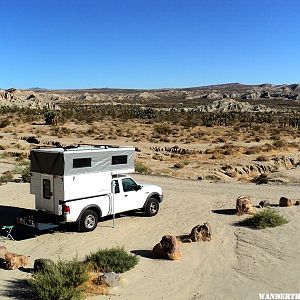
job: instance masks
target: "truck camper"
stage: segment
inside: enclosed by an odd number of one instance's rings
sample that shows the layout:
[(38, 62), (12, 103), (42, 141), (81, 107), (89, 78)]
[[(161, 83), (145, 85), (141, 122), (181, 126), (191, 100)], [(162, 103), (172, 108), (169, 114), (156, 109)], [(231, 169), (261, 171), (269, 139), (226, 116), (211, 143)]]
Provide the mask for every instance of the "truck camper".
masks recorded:
[(31, 174), (30, 193), (35, 195), (35, 201), (36, 213), (34, 217), (30, 216), (20, 218), (19, 223), (41, 229), (43, 220), (49, 219), (58, 223), (69, 223), (73, 222), (78, 224), (78, 229), (82, 231), (91, 231), (95, 229), (99, 220), (103, 217), (131, 210), (141, 210), (148, 216), (155, 216), (159, 210), (159, 205), (163, 199), (162, 189), (154, 185), (139, 184), (127, 174), (135, 172), (134, 165), (135, 147), (99, 146), (82, 146), (59, 148), (41, 148), (30, 150)]

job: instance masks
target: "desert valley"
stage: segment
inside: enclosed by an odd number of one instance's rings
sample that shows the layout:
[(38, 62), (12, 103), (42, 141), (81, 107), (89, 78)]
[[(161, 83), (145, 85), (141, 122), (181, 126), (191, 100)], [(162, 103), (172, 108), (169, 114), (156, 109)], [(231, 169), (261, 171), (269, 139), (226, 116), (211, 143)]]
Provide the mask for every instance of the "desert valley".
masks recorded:
[[(300, 84), (278, 85), (265, 84), (257, 85), (245, 85), (237, 83), (219, 85), (174, 89), (145, 90), (105, 89), (71, 90), (49, 90), (38, 88), (23, 90), (16, 89), (0, 90), (0, 200), (0, 226), (11, 225), (24, 209), (34, 209), (34, 197), (29, 192), (29, 154), (31, 149), (39, 147), (63, 147), (73, 145), (130, 145), (135, 147), (136, 153), (134, 178), (139, 182), (150, 182), (163, 187), (164, 197), (158, 216), (147, 218), (137, 213), (126, 213), (116, 217), (116, 226), (112, 229), (112, 220), (108, 218), (99, 223), (95, 231), (87, 233), (60, 230), (26, 238), (19, 238), (15, 241), (3, 238), (0, 244), (14, 252), (29, 256), (31, 269), (35, 259), (44, 258), (55, 260), (77, 258), (82, 259), (91, 252), (101, 248), (120, 246), (130, 253), (139, 257), (139, 262), (135, 268), (123, 274), (121, 286), (114, 288), (105, 296), (87, 294), (88, 299), (259, 299), (259, 293), (298, 293), (300, 287), (298, 278), (300, 267), (298, 258), (300, 250), (299, 218), (300, 206), (279, 207), (279, 198), (284, 197), (291, 199), (293, 205), (300, 200), (300, 145)], [(212, 241), (193, 243), (181, 242), (182, 259), (174, 261), (152, 258), (152, 248), (164, 235), (187, 236), (193, 227), (208, 221), (212, 228)], [(255, 229), (238, 224), (248, 216), (238, 216), (236, 212), (236, 200), (240, 195), (251, 196), (256, 213), (266, 209), (259, 206), (260, 201), (268, 201), (275, 211), (285, 217), (288, 223), (277, 228)], [(6, 270), (0, 268), (0, 299), (28, 299), (30, 293), (25, 281), (32, 275), (24, 270)]]

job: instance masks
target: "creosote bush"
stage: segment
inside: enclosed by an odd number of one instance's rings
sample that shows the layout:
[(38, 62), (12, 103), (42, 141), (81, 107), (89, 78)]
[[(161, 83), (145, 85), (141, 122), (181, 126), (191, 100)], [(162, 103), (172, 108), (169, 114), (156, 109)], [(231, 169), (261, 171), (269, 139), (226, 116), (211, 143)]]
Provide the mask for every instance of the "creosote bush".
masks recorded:
[(135, 170), (137, 173), (146, 174), (151, 174), (152, 170), (151, 172), (151, 169), (140, 161), (135, 161)]
[(239, 225), (251, 227), (259, 229), (263, 229), (269, 227), (275, 227), (283, 225), (289, 222), (281, 215), (273, 209), (269, 208), (267, 208), (257, 213), (253, 216), (246, 219), (238, 223)]
[(104, 272), (111, 272), (122, 273), (127, 271), (134, 267), (138, 262), (138, 257), (130, 254), (126, 252), (124, 248), (117, 247), (115, 248), (100, 250), (94, 253), (92, 253), (86, 257), (86, 262), (90, 263), (93, 269), (97, 271)]
[(50, 263), (46, 264), (44, 268), (39, 271), (34, 273), (33, 278), (28, 281), (30, 285), (40, 299), (49, 300), (57, 300), (84, 299), (84, 289), (82, 286), (88, 279), (88, 266), (80, 262), (76, 258), (71, 261), (59, 261), (56, 263)]

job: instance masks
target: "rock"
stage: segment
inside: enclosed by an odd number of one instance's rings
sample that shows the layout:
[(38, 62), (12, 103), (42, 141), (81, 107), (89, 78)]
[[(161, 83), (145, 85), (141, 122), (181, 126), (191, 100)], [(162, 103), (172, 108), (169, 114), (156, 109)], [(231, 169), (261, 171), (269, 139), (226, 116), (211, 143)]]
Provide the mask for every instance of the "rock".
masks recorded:
[(210, 241), (212, 238), (212, 233), (210, 224), (206, 222), (205, 224), (195, 226), (192, 230), (190, 235), (190, 239), (194, 242), (203, 241)]
[(29, 263), (29, 258), (26, 256), (20, 255), (13, 253), (6, 253), (5, 255), (5, 259), (4, 259), (6, 263), (5, 266), (7, 270), (12, 270), (17, 269), (22, 267), (26, 267)]
[(180, 243), (176, 237), (175, 236), (165, 235), (158, 244), (154, 246), (153, 251), (154, 256), (158, 258), (161, 258), (173, 260), (177, 260), (181, 259)]
[(50, 259), (39, 258), (41, 259), (36, 259), (34, 262), (34, 272), (37, 272), (44, 269), (46, 265), (51, 264), (54, 262)]
[(282, 207), (289, 207), (293, 205), (293, 204), (292, 200), (285, 197), (281, 197), (279, 201), (279, 206)]
[(0, 259), (5, 260), (5, 254), (8, 253), (7, 248), (4, 246), (0, 246)]
[(108, 285), (110, 287), (116, 287), (120, 285), (120, 275), (114, 272), (108, 272), (110, 273), (106, 273), (98, 277), (97, 282), (99, 282), (99, 284), (103, 284), (104, 283)]
[(255, 212), (255, 210), (252, 205), (252, 200), (250, 197), (246, 196), (241, 196), (237, 198), (236, 203), (237, 214), (239, 215), (248, 214), (254, 214)]
[(268, 200), (262, 200), (264, 201), (260, 201), (259, 205), (261, 208), (265, 207), (270, 206), (270, 204)]
[(300, 206), (300, 201), (298, 200), (296, 201), (295, 201), (294, 205), (298, 206), (299, 204)]

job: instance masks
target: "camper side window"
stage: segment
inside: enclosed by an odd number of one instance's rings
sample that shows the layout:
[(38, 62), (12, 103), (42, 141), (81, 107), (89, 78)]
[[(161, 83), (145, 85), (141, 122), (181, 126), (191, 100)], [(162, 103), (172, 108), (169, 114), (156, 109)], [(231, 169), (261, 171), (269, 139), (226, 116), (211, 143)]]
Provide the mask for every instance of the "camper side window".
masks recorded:
[(73, 159), (73, 168), (80, 168), (91, 167), (91, 158), (81, 158), (77, 159)]
[(116, 156), (112, 156), (112, 165), (128, 164), (127, 163), (127, 155), (120, 155)]
[(43, 179), (43, 198), (48, 199), (50, 199), (52, 195), (51, 190), (50, 180), (48, 179)]

